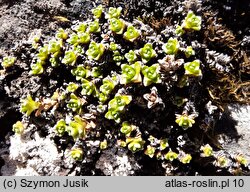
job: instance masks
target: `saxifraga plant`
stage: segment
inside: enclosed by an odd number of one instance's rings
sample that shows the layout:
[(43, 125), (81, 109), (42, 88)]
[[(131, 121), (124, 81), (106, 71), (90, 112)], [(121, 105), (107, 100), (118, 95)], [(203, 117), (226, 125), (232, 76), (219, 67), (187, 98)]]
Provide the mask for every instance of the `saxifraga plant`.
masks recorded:
[[(73, 139), (68, 142), (75, 143), (93, 141), (98, 138), (100, 142), (99, 149), (104, 150), (109, 148), (115, 138), (118, 146), (125, 147), (135, 155), (143, 153), (150, 158), (171, 162), (177, 162), (183, 165), (191, 163), (197, 157), (196, 153), (199, 152), (201, 158), (212, 158), (214, 165), (220, 168), (230, 166), (234, 168), (231, 161), (238, 162), (237, 169), (241, 169), (248, 164), (243, 156), (239, 155), (233, 158), (217, 155), (209, 144), (199, 143), (200, 147), (198, 151), (188, 149), (178, 141), (173, 142), (173, 138), (177, 139), (190, 131), (201, 129), (199, 113), (196, 108), (192, 96), (184, 93), (192, 94), (192, 85), (200, 81), (203, 75), (203, 64), (202, 60), (191, 45), (186, 46), (183, 34), (188, 31), (194, 33), (201, 29), (201, 17), (195, 15), (192, 11), (188, 12), (181, 25), (176, 27), (175, 36), (166, 36), (159, 41), (155, 34), (149, 31), (142, 31), (150, 27), (139, 21), (128, 22), (122, 14), (122, 8), (106, 8), (100, 5), (92, 10), (93, 17), (83, 22), (78, 22), (69, 29), (59, 29), (50, 42), (38, 45), (36, 57), (32, 63), (30, 74), (35, 75), (46, 74), (46, 69), (52, 66), (52, 70), (58, 67), (72, 74), (71, 80), (67, 82), (56, 90), (51, 98), (60, 108), (59, 115), (54, 117), (56, 123), (53, 125), (55, 134), (61, 138), (69, 137)], [(28, 116), (44, 104), (39, 100), (34, 101), (29, 94), (26, 99), (22, 99), (20, 111)], [(72, 148), (70, 156), (77, 161), (82, 161), (88, 155), (94, 155), (87, 151), (89, 147)], [(155, 115), (160, 114), (165, 115), (166, 111), (174, 118), (166, 119), (166, 125), (160, 129), (158, 120), (163, 120)], [(14, 131), (20, 135), (23, 131), (23, 126), (18, 121), (13, 127)], [(4, 67), (12, 65), (13, 61), (5, 59)], [(140, 109), (139, 115), (135, 113), (133, 109)], [(176, 89), (180, 95), (174, 94)], [(183, 143), (189, 143), (188, 139)], [(149, 114), (155, 118), (151, 118)]]

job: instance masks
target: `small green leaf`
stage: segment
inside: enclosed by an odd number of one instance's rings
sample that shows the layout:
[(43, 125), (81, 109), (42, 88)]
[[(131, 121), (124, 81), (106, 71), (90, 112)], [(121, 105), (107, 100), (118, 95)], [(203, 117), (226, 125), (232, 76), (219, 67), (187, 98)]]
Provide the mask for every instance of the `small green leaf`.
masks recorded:
[(103, 103), (107, 101), (108, 97), (108, 95), (104, 93), (98, 93), (98, 98), (101, 103)]
[(222, 167), (223, 168), (228, 166), (229, 162), (229, 161), (225, 156), (221, 155), (219, 155), (216, 160), (216, 161), (215, 165), (219, 167)]
[(190, 163), (191, 159), (192, 161), (192, 156), (190, 154), (186, 154), (180, 159), (180, 163), (181, 161), (183, 164), (187, 164)]
[(108, 107), (109, 109), (113, 109), (119, 111), (123, 111), (124, 107), (129, 104), (132, 100), (132, 96), (128, 95), (118, 95), (116, 96), (109, 102)]
[(60, 28), (56, 33), (56, 37), (57, 39), (61, 39), (66, 40), (68, 38), (68, 34), (64, 29)]
[(107, 148), (107, 141), (105, 140), (101, 142), (100, 143), (100, 149), (103, 150)]
[(58, 57), (51, 57), (49, 60), (52, 67), (58, 67), (60, 65), (60, 61)]
[(118, 66), (119, 66), (121, 62), (124, 58), (120, 53), (120, 52), (116, 50), (116, 51), (113, 52), (113, 61), (115, 61)]
[(44, 69), (41, 63), (43, 62), (37, 61), (36, 63), (31, 65), (31, 69), (30, 74), (33, 75), (38, 75), (43, 73), (44, 71)]
[(122, 8), (120, 7), (116, 8), (112, 7), (110, 7), (108, 11), (108, 14), (106, 16), (107, 19), (115, 18), (119, 18), (121, 14)]
[(102, 76), (102, 72), (100, 67), (93, 67), (91, 72), (91, 76), (95, 78), (101, 78)]
[(104, 45), (100, 43), (101, 44), (95, 43), (97, 42), (92, 41), (89, 46), (89, 48), (86, 52), (87, 55), (89, 60), (96, 60), (98, 61), (103, 54), (105, 49)]
[(62, 58), (62, 63), (64, 63), (64, 64), (73, 66), (76, 62), (78, 56), (77, 53), (76, 53), (72, 50), (68, 50), (70, 51), (66, 51), (63, 60)]
[(82, 89), (81, 94), (84, 95), (89, 95), (93, 94), (95, 97), (97, 93), (96, 88), (93, 82), (86, 80), (88, 79), (83, 79), (81, 80), (82, 82)]
[(38, 53), (37, 56), (38, 60), (44, 61), (48, 59), (49, 54), (48, 47), (46, 44), (44, 47), (40, 48)]
[(109, 49), (114, 52), (115, 51), (117, 50), (118, 46), (118, 45), (113, 42), (110, 42)]
[(133, 126), (131, 125), (127, 122), (123, 122), (122, 125), (121, 130), (120, 128), (121, 133), (126, 134), (124, 135), (129, 135), (132, 131), (133, 130)]
[(79, 24), (73, 27), (73, 31), (74, 30), (78, 33), (85, 33), (87, 28), (87, 24), (83, 22), (80, 22)]
[(120, 112), (116, 110), (112, 109), (109, 109), (107, 113), (105, 114), (105, 118), (110, 119), (108, 120), (113, 120), (117, 123), (120, 123), (121, 119), (120, 118)]
[(129, 63), (132, 63), (136, 61), (137, 57), (134, 51), (132, 50), (129, 51), (129, 52), (125, 54), (125, 57)]
[(103, 85), (100, 86), (100, 91), (105, 94), (108, 95), (109, 95), (114, 88), (115, 86), (115, 84), (113, 80), (109, 78), (105, 78), (104, 80), (103, 78)]
[(84, 139), (86, 136), (86, 128), (87, 124), (88, 124), (86, 120), (82, 118), (78, 115), (77, 115), (75, 116), (74, 117), (74, 121), (71, 121), (68, 126), (66, 131), (67, 131), (69, 135), (73, 137), (74, 140), (79, 139)]
[(128, 140), (127, 138), (127, 143), (129, 143), (128, 145), (128, 149), (134, 153), (139, 151), (142, 150), (143, 150), (145, 142), (145, 141), (142, 140), (142, 138), (129, 138)]
[(125, 27), (124, 21), (120, 19), (112, 18), (109, 20), (109, 29), (113, 32), (117, 34), (122, 34)]
[(76, 161), (82, 161), (83, 157), (83, 150), (80, 148), (75, 148), (71, 150), (70, 154), (72, 158)]
[(142, 79), (141, 78), (140, 71), (141, 67), (141, 63), (139, 62), (137, 62), (132, 65), (122, 64), (121, 66), (122, 72), (121, 79), (120, 83), (123, 84), (127, 84), (132, 82), (135, 83), (140, 83)]
[(15, 132), (15, 134), (21, 135), (23, 132), (25, 128), (23, 123), (21, 121), (17, 121), (14, 125), (13, 123), (12, 130), (13, 131)]
[(54, 127), (55, 131), (57, 134), (57, 135), (61, 137), (62, 136), (63, 136), (66, 131), (67, 127), (65, 120), (62, 119), (58, 121)]
[(21, 99), (21, 105), (20, 112), (24, 113), (28, 116), (30, 116), (31, 113), (35, 110), (39, 108), (40, 104), (40, 103), (33, 100), (31, 96), (32, 95), (26, 95), (28, 96), (24, 99)]
[(84, 78), (87, 78), (89, 75), (89, 71), (86, 69), (85, 69), (83, 65), (78, 65), (77, 67), (71, 70), (71, 72), (75, 77), (76, 75), (76, 80), (80, 80)]
[(78, 33), (78, 39), (77, 43), (82, 44), (86, 44), (90, 42), (90, 34), (85, 32), (80, 32), (82, 33)]
[(192, 29), (198, 31), (201, 29), (201, 18), (200, 16), (196, 16), (192, 11), (189, 11), (182, 25), (183, 28), (188, 29)]
[(148, 145), (146, 150), (145, 153), (147, 155), (151, 158), (153, 158), (153, 157), (155, 153), (155, 147), (153, 147), (149, 145)]
[(208, 144), (204, 145), (206, 146), (201, 146), (200, 150), (204, 153), (201, 154), (202, 157), (209, 157), (213, 155), (213, 151), (212, 147)]
[(177, 25), (175, 32), (177, 36), (180, 36), (184, 34), (185, 32), (181, 26), (179, 25)]
[(170, 150), (167, 154), (164, 155), (166, 156), (164, 156), (166, 160), (172, 161), (178, 158), (178, 154)]
[(67, 87), (66, 89), (67, 91), (72, 93), (76, 91), (77, 90), (79, 86), (76, 84), (72, 82), (70, 82)]
[(161, 83), (161, 80), (159, 72), (159, 68), (160, 68), (159, 64), (155, 64), (149, 67), (147, 66), (145, 66), (142, 68), (142, 72), (144, 76), (143, 82), (144, 86), (148, 86), (152, 84), (153, 83)]
[(202, 74), (202, 73), (200, 69), (200, 62), (199, 60), (195, 60), (191, 62), (189, 62), (184, 64), (185, 74), (186, 75), (197, 76), (201, 76)]
[(89, 33), (97, 33), (101, 31), (99, 24), (99, 20), (97, 19), (94, 21), (89, 23), (89, 28), (88, 29)]
[(75, 46), (78, 45), (78, 41), (79, 39), (77, 34), (76, 33), (72, 33), (69, 37), (70, 38), (66, 40), (68, 43)]
[(194, 118), (193, 116), (189, 115), (189, 116), (185, 114), (182, 115), (176, 114), (176, 120), (175, 122), (181, 127), (185, 130), (191, 127), (193, 127), (191, 126), (195, 123)]
[(164, 139), (160, 140), (160, 150), (164, 150), (165, 149), (169, 146), (168, 141), (167, 139)]
[(62, 42), (53, 40), (51, 40), (50, 42), (49, 40), (48, 49), (49, 53), (54, 54), (55, 53), (59, 53), (61, 50)]
[(180, 46), (178, 40), (175, 38), (169, 38), (168, 42), (165, 44), (164, 44), (162, 48), (166, 54), (173, 55), (175, 55), (178, 51)]
[(81, 113), (82, 109), (83, 103), (80, 98), (79, 98), (73, 93), (71, 93), (70, 98), (69, 102), (68, 100), (67, 108), (73, 109), (71, 110), (78, 113)]
[(101, 18), (103, 10), (103, 9), (102, 5), (100, 5), (95, 8), (91, 10), (91, 11), (94, 16), (94, 18), (98, 19)]
[(13, 66), (14, 62), (15, 64), (16, 58), (14, 57), (3, 57), (3, 60), (1, 64), (3, 68), (7, 68)]
[(185, 49), (184, 53), (185, 51), (185, 56), (188, 58), (193, 55), (195, 55), (195, 52), (191, 46), (189, 46)]
[(139, 50), (140, 55), (142, 59), (142, 62), (145, 63), (149, 62), (150, 60), (156, 56), (156, 53), (153, 48), (152, 44), (148, 43), (144, 45), (144, 47)]
[(137, 39), (140, 35), (140, 33), (136, 28), (131, 25), (127, 27), (127, 31), (123, 34), (123, 38), (131, 42), (132, 42)]
[(234, 158), (236, 161), (237, 162), (240, 164), (245, 166), (245, 168), (248, 164), (248, 160), (247, 162), (246, 156), (245, 158), (243, 154), (237, 154)]

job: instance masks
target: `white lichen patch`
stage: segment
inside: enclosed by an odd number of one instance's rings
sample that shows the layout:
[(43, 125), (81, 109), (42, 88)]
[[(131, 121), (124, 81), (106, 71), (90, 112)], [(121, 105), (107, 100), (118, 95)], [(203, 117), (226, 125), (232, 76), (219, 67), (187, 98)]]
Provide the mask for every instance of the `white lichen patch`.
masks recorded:
[(116, 176), (124, 176), (133, 175), (135, 170), (138, 170), (140, 167), (132, 156), (128, 156), (125, 152), (120, 154), (116, 154), (114, 153), (114, 149), (108, 149), (104, 151), (103, 152), (96, 164), (96, 169), (100, 169), (105, 175)]
[(244, 105), (246, 106), (230, 106), (229, 108), (231, 112), (232, 118), (238, 122), (236, 126), (237, 131), (240, 137), (237, 141), (229, 142), (230, 143), (225, 143), (223, 147), (229, 151), (229, 153), (239, 153), (244, 154), (244, 155), (247, 160), (249, 164), (250, 162), (250, 142), (249, 144), (250, 138), (250, 106), (248, 105)]
[(36, 131), (30, 138), (32, 132), (30, 128), (25, 131), (24, 135), (20, 136), (18, 135), (14, 135), (10, 137), (10, 142), (9, 155), (8, 159), (5, 159), (6, 164), (2, 167), (2, 173), (6, 166), (10, 166), (10, 162), (9, 164), (8, 161), (15, 162), (16, 170), (12, 173), (5, 173), (8, 175), (30, 176), (37, 175), (67, 175), (69, 170), (62, 169), (62, 164), (66, 164), (62, 161), (63, 153), (59, 152), (53, 140), (48, 136), (44, 138), (40, 137)]

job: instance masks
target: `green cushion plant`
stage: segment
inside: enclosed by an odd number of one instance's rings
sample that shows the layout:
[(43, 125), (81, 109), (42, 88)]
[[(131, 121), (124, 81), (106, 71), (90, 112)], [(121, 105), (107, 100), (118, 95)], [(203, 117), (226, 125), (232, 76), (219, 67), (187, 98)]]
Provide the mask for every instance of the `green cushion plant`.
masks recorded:
[(194, 55), (195, 55), (195, 51), (193, 50), (192, 46), (188, 46), (185, 50), (184, 52), (186, 57), (188, 58)]
[(121, 111), (120, 111), (116, 109), (109, 109), (105, 115), (105, 119), (106, 118), (110, 120), (114, 120), (116, 123), (120, 123), (121, 119), (120, 117)]
[(196, 16), (193, 12), (194, 11), (189, 11), (182, 24), (182, 27), (185, 29), (191, 29), (197, 31), (199, 31), (201, 28), (201, 18), (200, 16)]
[(70, 99), (67, 104), (67, 108), (71, 109), (73, 111), (79, 113), (81, 113), (83, 104), (83, 100), (82, 102), (81, 98), (78, 97), (73, 93), (70, 94)]
[(83, 150), (80, 148), (73, 148), (72, 150), (71, 148), (70, 155), (75, 161), (82, 161), (83, 159)]
[(127, 27), (127, 31), (123, 34), (123, 38), (128, 41), (132, 42), (136, 40), (140, 35), (140, 33), (134, 26), (130, 25)]
[(131, 132), (135, 129), (134, 126), (127, 122), (123, 122), (122, 125), (121, 130), (120, 128), (121, 133), (125, 134), (126, 135), (130, 135)]
[(111, 18), (109, 21), (109, 29), (113, 32), (117, 34), (122, 34), (125, 27), (125, 24), (123, 20), (114, 18)]
[(87, 23), (83, 22), (79, 22), (78, 24), (73, 27), (73, 30), (77, 32), (78, 33), (85, 33), (87, 29), (88, 26)]
[(89, 33), (99, 33), (101, 30), (99, 23), (99, 20), (97, 19), (95, 20), (94, 21), (89, 23), (88, 30)]
[[(106, 149), (114, 147), (126, 147), (133, 153), (144, 154), (152, 158), (163, 161), (173, 162), (173, 167), (190, 163), (193, 157), (194, 162), (206, 157), (210, 164), (214, 164), (218, 170), (226, 168), (242, 170), (247, 168), (247, 162), (245, 156), (237, 155), (229, 158), (213, 151), (210, 145), (205, 145), (203, 140), (196, 141), (196, 137), (191, 139), (195, 146), (189, 143), (193, 130), (206, 134), (210, 132), (202, 132), (210, 123), (209, 114), (204, 108), (205, 102), (196, 102), (198, 93), (192, 92), (194, 88), (200, 90), (204, 82), (201, 81), (200, 54), (195, 54), (194, 50), (188, 43), (193, 45), (197, 42), (192, 39), (197, 36), (189, 33), (200, 29), (202, 19), (190, 12), (180, 26), (177, 21), (176, 34), (173, 34), (172, 26), (158, 35), (150, 26), (145, 24), (140, 20), (127, 21), (125, 16), (121, 16), (121, 8), (112, 8), (108, 10), (101, 5), (92, 10), (92, 15), (86, 20), (82, 22), (76, 21), (71, 22), (75, 24), (68, 29), (59, 29), (53, 38), (49, 39), (45, 36), (35, 40), (36, 48), (31, 48), (31, 52), (36, 58), (31, 60), (31, 74), (37, 75), (43, 73), (42, 77), (52, 78), (61, 87), (50, 86), (52, 90), (49, 95), (38, 89), (37, 95), (40, 97), (33, 100), (29, 94), (26, 99), (21, 100), (21, 112), (28, 116), (34, 111), (36, 117), (24, 117), (21, 122), (13, 125), (14, 132), (22, 134), (23, 128), (22, 122), (28, 122), (39, 116), (52, 119), (53, 125), (49, 123), (41, 130), (47, 130), (51, 137), (58, 136), (55, 140), (64, 148), (71, 149), (70, 154), (72, 158), (83, 163), (90, 161), (92, 157)], [(172, 118), (175, 113), (183, 111), (182, 115), (177, 114), (174, 122)], [(201, 43), (199, 39), (195, 48), (199, 47)], [(51, 126), (53, 127), (53, 133), (47, 128)], [(210, 70), (204, 65), (204, 72)], [(199, 112), (201, 117), (194, 120)], [(184, 131), (195, 125), (189, 132)], [(8, 73), (8, 70), (2, 70), (3, 74)], [(83, 158), (83, 149), (87, 151)], [(177, 37), (187, 32), (185, 36)], [(40, 124), (33, 127), (40, 128)], [(45, 66), (50, 62), (51, 66)]]
[(22, 133), (23, 133), (25, 128), (24, 124), (20, 121), (17, 121), (14, 125), (13, 123), (12, 130), (13, 132), (14, 130), (15, 134), (22, 135)]
[(138, 137), (140, 138), (135, 137), (137, 138), (128, 138), (127, 137), (126, 142), (128, 145), (128, 149), (134, 153), (139, 151), (142, 150), (143, 150), (145, 142), (142, 138)]
[(92, 41), (89, 46), (89, 48), (86, 52), (86, 56), (87, 55), (89, 60), (96, 60), (98, 61), (101, 57), (103, 54), (105, 50), (105, 48), (103, 44), (94, 42), (95, 41)]
[(121, 121), (120, 117), (121, 111), (122, 113), (124, 109), (126, 105), (127, 105), (132, 101), (132, 97), (128, 95), (116, 95), (113, 99), (109, 101), (108, 106), (108, 111), (105, 115), (105, 118), (113, 120), (118, 123)]
[(56, 126), (55, 124), (54, 129), (57, 135), (61, 137), (62, 136), (64, 135), (67, 129), (67, 126), (65, 120), (61, 119), (56, 123)]
[(195, 60), (191, 62), (189, 62), (184, 64), (185, 74), (185, 75), (196, 76), (201, 76), (202, 74), (200, 67), (200, 62), (199, 60)]
[(74, 66), (76, 62), (78, 55), (75, 51), (71, 50), (67, 51), (66, 51), (63, 60), (62, 58), (62, 63), (68, 65)]
[(140, 72), (141, 66), (141, 62), (135, 62), (134, 64), (130, 65), (126, 64), (122, 64), (121, 66), (122, 72), (121, 79), (120, 83), (122, 84), (135, 83), (140, 83), (142, 79), (141, 76)]
[(96, 96), (97, 92), (96, 93), (96, 88), (93, 82), (87, 80), (87, 79), (83, 79), (81, 80), (82, 82), (82, 89), (81, 94), (84, 95), (88, 95), (88, 96), (92, 94), (95, 96)]
[(103, 79), (103, 83), (100, 87), (100, 91), (105, 94), (108, 95), (110, 94), (115, 87), (117, 83), (111, 78), (110, 77), (106, 77), (108, 78)]
[(93, 14), (95, 19), (100, 19), (102, 15), (103, 11), (103, 9), (102, 5), (100, 5), (96, 7), (91, 10), (92, 14)]
[(142, 68), (142, 72), (144, 76), (143, 81), (144, 86), (148, 86), (152, 84), (153, 83), (161, 83), (160, 73), (159, 72), (160, 68), (159, 64), (155, 64), (149, 67), (150, 66), (143, 66)]
[(137, 58), (136, 53), (132, 50), (129, 51), (129, 52), (125, 54), (125, 57), (129, 63), (131, 63), (135, 62)]
[(34, 111), (39, 108), (40, 104), (40, 103), (33, 100), (31, 96), (32, 95), (26, 95), (28, 96), (24, 99), (21, 99), (21, 105), (20, 112), (24, 113), (28, 116), (30, 116), (30, 114)]
[(200, 151), (201, 149), (202, 153), (201, 156), (204, 157), (209, 157), (213, 155), (213, 151), (212, 147), (208, 144), (204, 145), (206, 146), (201, 146)]
[(112, 7), (111, 6), (108, 10), (108, 14), (107, 12), (106, 17), (107, 19), (116, 18), (120, 18), (121, 13), (122, 9), (121, 7), (116, 8)]
[(89, 70), (85, 69), (86, 68), (82, 65), (78, 65), (77, 67), (71, 70), (71, 72), (76, 78), (76, 80), (81, 80), (85, 78), (89, 77), (89, 72), (90, 74)]
[(176, 120), (175, 122), (181, 127), (185, 130), (191, 127), (192, 127), (195, 122), (194, 120), (194, 116), (192, 115), (183, 114), (183, 115), (176, 114)]
[(147, 151), (143, 152), (151, 158), (153, 158), (155, 154), (156, 149), (155, 148), (155, 147), (148, 145), (146, 150)]
[(67, 40), (66, 39), (68, 38), (68, 33), (63, 29), (61, 28), (60, 27), (56, 33), (56, 35), (55, 35), (57, 39)]
[(129, 104), (132, 100), (132, 97), (128, 95), (118, 95), (116, 96), (109, 102), (108, 107), (110, 109), (115, 109), (119, 111), (123, 111), (124, 107)]
[(37, 63), (31, 64), (31, 71), (28, 73), (31, 75), (38, 75), (43, 73), (44, 72), (44, 68), (42, 64), (42, 61), (38, 60), (40, 61), (35, 62)]
[(70, 82), (67, 87), (66, 89), (67, 91), (72, 93), (76, 91), (78, 88), (79, 87), (78, 84), (71, 82)]
[(186, 164), (190, 163), (191, 159), (192, 161), (192, 156), (189, 154), (185, 154), (184, 156), (180, 158), (180, 162), (184, 163), (182, 164)]
[(3, 68), (8, 68), (12, 66), (13, 66), (14, 62), (15, 64), (16, 58), (14, 57), (9, 57), (11, 56), (7, 57), (4, 57), (2, 63), (1, 64)]
[(153, 48), (152, 44), (148, 43), (144, 45), (144, 47), (139, 50), (140, 55), (143, 63), (148, 63), (152, 58), (156, 57), (156, 53), (154, 49)]
[(170, 150), (164, 155), (166, 156), (164, 156), (166, 160), (172, 161), (178, 158), (178, 154)]
[(84, 119), (79, 116), (80, 115), (75, 115), (77, 116), (74, 116), (74, 120), (72, 121), (70, 121), (69, 125), (66, 130), (70, 136), (72, 136), (74, 140), (80, 139), (84, 139), (86, 136), (86, 128), (88, 124), (88, 122)]
[(180, 46), (179, 43), (179, 41), (175, 38), (169, 38), (168, 42), (162, 46), (162, 48), (166, 54), (173, 55), (177, 54), (178, 51)]

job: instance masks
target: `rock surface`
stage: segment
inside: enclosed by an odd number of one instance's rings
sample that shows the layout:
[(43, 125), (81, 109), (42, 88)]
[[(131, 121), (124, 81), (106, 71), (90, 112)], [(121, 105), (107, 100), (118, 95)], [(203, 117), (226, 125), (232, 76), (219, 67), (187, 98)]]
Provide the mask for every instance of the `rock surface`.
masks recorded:
[[(79, 166), (73, 167), (72, 162), (67, 156), (58, 149), (56, 145), (49, 135), (43, 137), (33, 131), (21, 138), (11, 134), (12, 125), (21, 115), (19, 112), (19, 98), (23, 95), (36, 92), (40, 87), (40, 77), (34, 77), (30, 78), (25, 70), (30, 64), (23, 62), (25, 55), (20, 55), (21, 60), (17, 62), (18, 67), (3, 80), (0, 80), (0, 124), (1, 128), (0, 139), (0, 166), (1, 170), (0, 175), (70, 175), (74, 175), (79, 170)], [(18, 52), (14, 54), (21, 54), (23, 48), (22, 45), (35, 30), (41, 29), (44, 34), (48, 36), (60, 26), (67, 26), (68, 24), (55, 19), (55, 16), (61, 16), (71, 20), (85, 18), (87, 13), (86, 9), (93, 7), (93, 1), (69, 0), (2, 0), (0, 4), (0, 55), (13, 54), (15, 50)], [(250, 163), (250, 106), (240, 106), (231, 105), (228, 110), (232, 117), (232, 121), (235, 126), (231, 134), (225, 134), (221, 135), (222, 146), (230, 153), (243, 153)], [(98, 170), (105, 175), (132, 175), (143, 168), (136, 158), (125, 152), (118, 149), (106, 149), (93, 163), (95, 163), (94, 168)], [(160, 11), (168, 14), (172, 14), (172, 7), (165, 7), (161, 6), (164, 1), (142, 1), (125, 0), (123, 1), (110, 1), (111, 5), (129, 4), (131, 12), (131, 16), (138, 16), (132, 13), (140, 8), (145, 15), (148, 10), (152, 9), (152, 5)], [(246, 32), (249, 38), (249, 28), (245, 27), (244, 30), (239, 30), (241, 33)], [(249, 47), (247, 37), (245, 40), (244, 48)], [(193, 1), (192, 6), (200, 5), (199, 1)], [(221, 14), (223, 16), (230, 15), (230, 11), (225, 11), (225, 15)], [(226, 2), (228, 6), (232, 4), (231, 0)], [(154, 174), (161, 174), (156, 170)], [(232, 19), (232, 24), (237, 22)]]
[(230, 112), (231, 110), (231, 115), (234, 120), (237, 121), (236, 129), (239, 136), (233, 139), (228, 139), (224, 144), (223, 142), (223, 147), (230, 153), (240, 153), (244, 154), (248, 161), (249, 163), (250, 161), (250, 114), (250, 107), (249, 105), (241, 106), (233, 106), (233, 105), (229, 107)]

